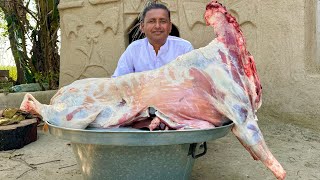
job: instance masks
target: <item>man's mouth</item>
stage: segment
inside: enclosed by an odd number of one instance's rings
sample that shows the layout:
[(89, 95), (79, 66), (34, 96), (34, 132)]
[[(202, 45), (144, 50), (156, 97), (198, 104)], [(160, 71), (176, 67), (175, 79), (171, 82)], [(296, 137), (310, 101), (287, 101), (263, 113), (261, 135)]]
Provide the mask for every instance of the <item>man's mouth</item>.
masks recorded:
[(164, 32), (160, 31), (156, 31), (152, 33), (156, 34), (162, 34)]

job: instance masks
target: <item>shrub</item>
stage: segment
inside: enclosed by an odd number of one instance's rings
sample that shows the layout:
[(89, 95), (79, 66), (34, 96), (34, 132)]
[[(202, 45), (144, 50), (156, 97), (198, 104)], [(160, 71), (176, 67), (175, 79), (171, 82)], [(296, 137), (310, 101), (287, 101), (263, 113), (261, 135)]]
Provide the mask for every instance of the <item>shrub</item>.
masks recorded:
[(9, 70), (9, 77), (11, 77), (15, 82), (17, 79), (17, 70), (15, 66), (4, 66), (0, 65), (0, 70)]

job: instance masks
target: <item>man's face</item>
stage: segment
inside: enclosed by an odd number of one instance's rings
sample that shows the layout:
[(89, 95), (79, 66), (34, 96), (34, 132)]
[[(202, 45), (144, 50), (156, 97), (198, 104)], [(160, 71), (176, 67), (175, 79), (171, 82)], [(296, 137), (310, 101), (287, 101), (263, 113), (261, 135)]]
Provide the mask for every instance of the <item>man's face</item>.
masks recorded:
[(167, 11), (162, 9), (150, 9), (146, 14), (143, 22), (142, 22), (140, 27), (142, 32), (145, 33), (145, 34), (149, 41), (152, 45), (157, 44), (163, 45), (165, 43), (168, 36), (171, 31), (172, 27), (172, 24), (169, 18)]

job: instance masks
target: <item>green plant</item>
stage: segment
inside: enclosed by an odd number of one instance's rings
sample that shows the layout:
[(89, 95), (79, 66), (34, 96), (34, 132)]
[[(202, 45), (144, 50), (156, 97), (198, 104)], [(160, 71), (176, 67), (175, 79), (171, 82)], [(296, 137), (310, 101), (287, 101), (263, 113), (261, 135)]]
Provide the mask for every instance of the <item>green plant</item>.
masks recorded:
[(49, 89), (58, 89), (59, 77), (60, 57), (58, 49), (58, 40), (59, 20), (60, 20), (57, 6), (60, 0), (16, 0), (4, 1), (0, 0), (0, 19), (4, 19), (6, 23), (0, 23), (0, 28), (5, 30), (7, 32), (2, 36), (7, 36), (10, 41), (10, 47), (14, 60), (16, 64), (17, 72), (16, 84), (32, 83), (37, 82), (42, 86), (43, 83), (49, 83)]
[(10, 78), (14, 81), (18, 80), (17, 79), (17, 70), (15, 66), (4, 66), (0, 65), (0, 70), (9, 70), (9, 78)]

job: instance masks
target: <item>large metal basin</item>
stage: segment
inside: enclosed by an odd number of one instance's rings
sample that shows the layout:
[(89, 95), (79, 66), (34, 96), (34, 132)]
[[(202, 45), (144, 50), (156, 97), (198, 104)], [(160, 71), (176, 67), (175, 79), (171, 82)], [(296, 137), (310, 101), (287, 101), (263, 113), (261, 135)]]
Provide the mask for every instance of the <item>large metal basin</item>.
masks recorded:
[[(79, 130), (59, 127), (49, 124), (49, 133), (55, 136), (70, 141), (84, 179), (95, 179), (100, 180), (104, 179), (115, 180), (145, 180), (151, 180), (160, 179), (158, 180), (177, 179), (182, 180), (190, 178), (193, 165), (198, 153), (198, 148), (197, 144), (203, 142), (220, 138), (226, 135), (230, 130), (233, 124), (230, 124), (212, 129), (200, 130), (193, 130), (147, 131), (128, 128), (104, 129), (91, 129)], [(206, 145), (202, 150), (200, 154), (204, 154), (206, 150)]]

